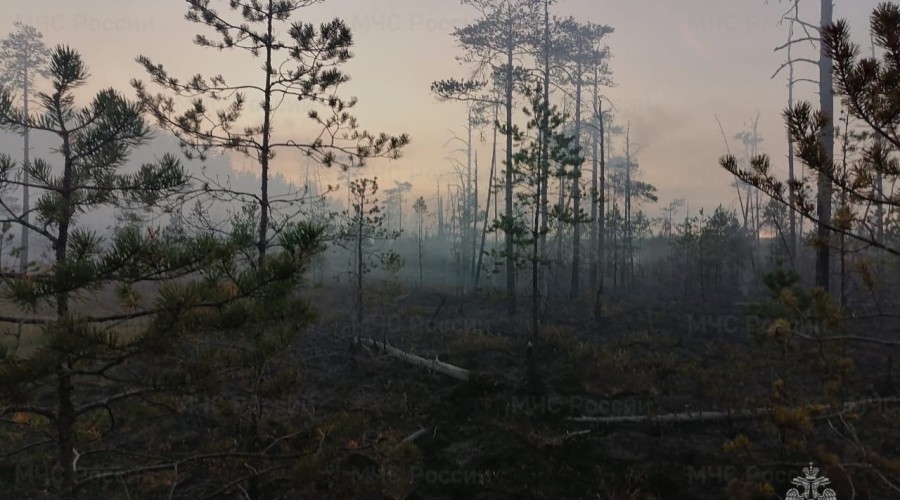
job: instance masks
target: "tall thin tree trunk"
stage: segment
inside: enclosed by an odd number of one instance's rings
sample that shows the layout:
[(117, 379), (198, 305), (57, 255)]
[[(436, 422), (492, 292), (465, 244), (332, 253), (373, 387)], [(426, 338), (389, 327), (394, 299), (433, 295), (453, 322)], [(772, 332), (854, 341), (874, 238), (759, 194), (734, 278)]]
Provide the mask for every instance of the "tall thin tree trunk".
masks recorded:
[[(71, 500), (75, 498), (74, 490), (75, 482), (74, 450), (76, 417), (74, 402), (74, 389), (70, 367), (66, 361), (62, 361), (58, 367), (57, 398), (58, 409), (56, 417), (56, 424), (58, 443), (59, 464), (62, 469), (60, 495), (60, 500)], [(55, 260), (57, 265), (61, 266), (65, 265), (71, 220), (73, 212), (71, 203), (74, 172), (74, 166), (72, 161), (69, 134), (59, 114), (63, 138), (63, 146), (61, 152), (64, 159), (64, 170), (60, 195), (62, 199), (60, 206), (62, 215), (59, 219), (57, 231), (57, 238), (54, 244)], [(56, 294), (56, 309), (57, 321), (62, 324), (68, 315), (69, 309), (69, 294), (63, 291)]]
[[(549, 0), (544, 0), (543, 60), (543, 100), (542, 105), (546, 109), (540, 132), (541, 136), (540, 181), (540, 191), (541, 195), (539, 200), (541, 225), (539, 255), (542, 259), (547, 256), (547, 237), (549, 230), (548, 190), (549, 186), (549, 139), (545, 131), (549, 128), (549, 118), (546, 112), (549, 108), (550, 78), (550, 56), (551, 46), (549, 12)], [(543, 293), (548, 296), (548, 285), (546, 277), (543, 281)]]
[(599, 224), (599, 260), (600, 290), (603, 288), (606, 271), (606, 255), (607, 251), (606, 244), (607, 229), (606, 222), (607, 195), (608, 189), (606, 179), (606, 167), (608, 163), (610, 152), (611, 135), (611, 130), (606, 124), (602, 109), (602, 100), (598, 101), (599, 118), (600, 122), (601, 150), (600, 159), (601, 159), (599, 183), (600, 181)]
[(600, 147), (600, 176), (598, 216), (599, 220), (598, 229), (599, 234), (597, 251), (598, 255), (599, 283), (595, 299), (594, 311), (595, 319), (599, 321), (602, 316), (602, 310), (605, 276), (606, 259), (605, 261), (606, 223), (605, 219), (606, 191), (605, 175), (606, 159), (606, 139), (603, 113), (602, 106), (602, 100), (598, 99), (596, 108), (599, 125)]
[[(268, 240), (269, 210), (268, 182), (270, 153), (272, 97), (272, 56), (273, 48), (271, 43), (266, 43), (266, 56), (265, 65), (266, 73), (263, 109), (264, 117), (262, 132), (262, 143), (259, 157), (261, 166), (260, 195), (260, 215), (258, 233), (258, 264), (261, 268), (265, 263)], [(267, 32), (268, 40), (272, 40), (273, 34), (273, 15), (272, 0), (269, 0), (267, 11)]]
[[(25, 274), (29, 261), (29, 228), (27, 227), (30, 217), (30, 202), (29, 177), (27, 169), (29, 164), (30, 152), (29, 142), (30, 136), (30, 130), (27, 126), (24, 130), (23, 173), (22, 205), (23, 219), (25, 223), (21, 225), (21, 242), (20, 265), (20, 272)], [(29, 77), (28, 58), (26, 55), (23, 88), (23, 111), (26, 117), (29, 113)]]
[[(474, 282), (474, 275), (478, 272), (476, 266), (480, 266), (479, 258), (477, 254), (478, 250), (478, 202), (479, 196), (478, 179), (479, 175), (478, 166), (478, 156), (476, 150), (474, 160), (474, 176), (473, 181), (474, 187), (472, 205), (472, 217), (470, 226), (471, 256), (471, 264)], [(477, 283), (473, 289), (477, 288)]]
[[(794, 165), (794, 153), (793, 149), (794, 145), (793, 139), (790, 133), (788, 133), (788, 146), (789, 152), (788, 156), (789, 176), (789, 193), (790, 215), (790, 245), (789, 250), (792, 262), (796, 260), (797, 254), (797, 228), (796, 213), (795, 209), (796, 205), (796, 197), (794, 183), (795, 178)], [(788, 101), (792, 101), (792, 97)], [(791, 89), (790, 93), (793, 94)]]
[[(876, 187), (876, 196), (879, 201), (876, 204), (876, 209), (875, 213), (876, 237), (879, 242), (884, 242), (884, 216), (883, 175), (880, 169), (876, 173), (875, 183)], [(874, 40), (874, 33), (870, 33), (872, 58), (874, 61), (876, 58), (876, 54)], [(880, 149), (883, 143), (883, 139), (880, 134), (875, 134), (875, 140)]]
[(469, 276), (473, 276), (474, 272), (471, 268), (474, 264), (474, 254), (469, 258), (468, 253), (470, 248), (474, 251), (474, 222), (476, 218), (472, 212), (473, 160), (472, 134), (473, 130), (472, 105), (468, 105), (467, 132), (467, 167), (464, 194), (464, 200), (462, 208), (460, 252), (462, 259), (464, 268), (462, 269), (464, 277), (463, 286), (464, 291), (468, 288), (468, 282)]
[[(572, 266), (571, 274), (570, 299), (574, 299), (578, 296), (579, 290), (580, 262), (580, 245), (581, 241), (580, 206), (581, 197), (580, 180), (581, 173), (580, 162), (574, 166), (573, 191), (573, 211), (574, 215), (573, 226), (573, 235)], [(582, 101), (581, 97), (582, 85), (582, 65), (579, 59), (576, 65), (576, 72), (575, 121), (575, 147), (580, 149), (581, 143), (581, 105)]]
[[(844, 232), (840, 232), (840, 303), (841, 307), (846, 308), (847, 306), (846, 279), (846, 256), (847, 252), (846, 243), (846, 236)], [(846, 204), (846, 200), (842, 200), (842, 205)]]
[[(516, 278), (515, 274), (514, 245), (512, 236), (513, 210), (513, 138), (511, 129), (512, 125), (513, 102), (513, 47), (509, 45), (507, 49), (506, 100), (506, 158), (507, 162), (505, 180), (505, 216), (506, 220), (505, 224), (506, 276), (507, 304), (509, 317), (516, 316)], [(508, 27), (510, 40), (512, 40), (512, 27), (511, 22)]]
[[(830, 232), (828, 226), (831, 221), (832, 213), (831, 200), (833, 188), (831, 183), (827, 176), (819, 175), (817, 199), (817, 215), (819, 222), (817, 230), (818, 242), (816, 260), (816, 285), (829, 292), (830, 286)], [(820, 110), (829, 118), (827, 124), (824, 128), (821, 139), (825, 149), (826, 156), (824, 168), (830, 168), (833, 161), (834, 135), (833, 120), (834, 113), (833, 106), (833, 61), (829, 56), (824, 41), (820, 41), (819, 81), (820, 103)], [(833, 22), (833, 7), (832, 0), (821, 0), (821, 20), (820, 25), (823, 29)]]
[[(496, 154), (498, 129), (497, 124), (499, 112), (499, 104), (495, 104), (495, 110), (492, 148), (491, 165), (485, 210), (481, 235), (480, 249), (477, 256), (477, 263), (475, 272), (474, 285), (476, 290), (479, 285), (480, 278), (486, 239), (486, 233), (491, 203), (491, 199), (495, 186), (494, 182), (496, 162)], [(494, 201), (495, 211), (495, 219), (496, 217), (496, 197)]]
[[(795, 177), (794, 162), (795, 158), (794, 153), (794, 143), (792, 134), (788, 130), (788, 160), (789, 188), (790, 228), (790, 243), (789, 252), (791, 262), (796, 263), (797, 255), (796, 208), (796, 196), (794, 183)], [(792, 48), (793, 44), (790, 39), (788, 40), (787, 53), (789, 70), (788, 91), (788, 108), (792, 110), (794, 99), (794, 66), (792, 58)], [(792, 38), (794, 21), (792, 19), (791, 24), (791, 34), (788, 38)], [(798, 0), (795, 0), (794, 6), (795, 12), (798, 7)]]
[[(531, 275), (531, 310), (532, 332), (532, 342), (536, 344), (539, 336), (539, 313), (540, 295), (539, 291), (540, 273), (540, 244), (538, 236), (540, 229), (540, 216), (541, 182), (540, 175), (536, 184), (536, 192), (534, 198), (534, 210), (532, 236)], [(542, 168), (539, 164), (537, 171), (541, 172)], [(542, 112), (546, 114), (549, 111), (545, 108)], [(542, 116), (542, 124), (546, 122)]]
[[(613, 219), (614, 224), (612, 228), (612, 243), (613, 253), (611, 263), (612, 261), (612, 267), (611, 272), (613, 279), (613, 286), (614, 290), (618, 291), (619, 281), (619, 270), (620, 238), (621, 230), (620, 232), (621, 219)], [(615, 212), (618, 212), (618, 204), (614, 200), (613, 207)]]
[(398, 231), (397, 236), (398, 242), (402, 237), (402, 213), (403, 209), (402, 194), (403, 191), (401, 187), (398, 186), (397, 190), (398, 200)]
[(438, 236), (441, 240), (445, 237), (444, 218), (443, 202), (441, 193), (440, 184), (440, 179), (438, 179), (437, 186), (437, 213), (436, 215), (438, 227)]
[(362, 189), (356, 210), (357, 222), (357, 239), (356, 237), (357, 249), (356, 255), (357, 279), (357, 320), (358, 324), (362, 324), (363, 312), (363, 233), (365, 184)]
[[(591, 202), (590, 253), (591, 254), (589, 277), (590, 281), (589, 285), (592, 290), (596, 288), (597, 278), (598, 254), (597, 249), (598, 236), (597, 232), (598, 228), (598, 200), (599, 196), (598, 187), (598, 138), (598, 132), (596, 128), (592, 128), (592, 149)], [(593, 93), (593, 104), (592, 108), (597, 114), (598, 106), (598, 70), (596, 67), (594, 72)]]
[(566, 184), (564, 176), (560, 176), (558, 183), (559, 188), (558, 201), (558, 209), (556, 238), (556, 254), (555, 258), (559, 271), (554, 273), (554, 286), (560, 293), (562, 293), (560, 280), (564, 269), (563, 237), (564, 217), (566, 206)]
[(419, 274), (419, 288), (421, 289), (423, 286), (423, 248), (424, 226), (424, 217), (425, 213), (422, 209), (421, 212), (417, 212), (417, 225), (418, 239), (417, 243)]
[(627, 125), (626, 136), (626, 155), (625, 176), (624, 219), (623, 252), (622, 271), (623, 275), (622, 284), (626, 283), (625, 276), (630, 273), (629, 266), (631, 255), (633, 250), (631, 241), (632, 237), (632, 228), (631, 199), (632, 195), (631, 176), (631, 170), (632, 166), (630, 144), (630, 120)]
[[(752, 200), (752, 186), (748, 184), (746, 186), (746, 203), (744, 207), (744, 220), (747, 221), (753, 222), (752, 219), (753, 215), (752, 208), (753, 203)], [(750, 226), (745, 223), (745, 228), (750, 228)]]

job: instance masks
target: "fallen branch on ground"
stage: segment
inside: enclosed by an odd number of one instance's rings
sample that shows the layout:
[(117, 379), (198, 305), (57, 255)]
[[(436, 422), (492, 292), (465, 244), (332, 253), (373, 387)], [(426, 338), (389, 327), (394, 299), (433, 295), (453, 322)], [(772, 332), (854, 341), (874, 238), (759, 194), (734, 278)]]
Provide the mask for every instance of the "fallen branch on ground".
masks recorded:
[(378, 341), (371, 339), (356, 336), (355, 341), (363, 345), (368, 344), (392, 356), (403, 360), (413, 365), (420, 366), (462, 381), (468, 382), (472, 377), (471, 371), (459, 367), (442, 362), (436, 359), (430, 360), (405, 352)]
[[(706, 411), (675, 413), (656, 415), (643, 415), (600, 417), (589, 416), (569, 417), (568, 420), (576, 422), (613, 424), (622, 423), (692, 423), (715, 422), (728, 422), (764, 418), (774, 413), (774, 408), (767, 407), (742, 410), (728, 411)], [(819, 413), (830, 410), (838, 410), (825, 415), (817, 415), (812, 418), (827, 418), (867, 406), (900, 404), (900, 397), (870, 399), (848, 402), (836, 408), (818, 405), (807, 405), (806, 408), (813, 413)]]
[(400, 444), (408, 443), (412, 443), (420, 437), (427, 433), (428, 429), (426, 428), (422, 428), (417, 431), (403, 439)]
[(591, 429), (586, 429), (578, 431), (571, 432), (567, 431), (564, 435), (558, 437), (551, 440), (549, 444), (558, 446), (563, 444), (569, 440), (579, 436), (587, 435), (591, 433)]

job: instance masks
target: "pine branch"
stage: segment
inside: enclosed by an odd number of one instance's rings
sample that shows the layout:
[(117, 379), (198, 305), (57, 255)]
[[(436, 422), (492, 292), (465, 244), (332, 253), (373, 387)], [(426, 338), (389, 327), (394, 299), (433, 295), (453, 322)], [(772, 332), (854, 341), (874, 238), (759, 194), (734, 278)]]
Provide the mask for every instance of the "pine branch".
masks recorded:
[(95, 409), (107, 407), (109, 404), (135, 396), (155, 392), (156, 389), (141, 388), (137, 389), (132, 389), (106, 398), (102, 400), (80, 406), (75, 411), (75, 415), (81, 415)]

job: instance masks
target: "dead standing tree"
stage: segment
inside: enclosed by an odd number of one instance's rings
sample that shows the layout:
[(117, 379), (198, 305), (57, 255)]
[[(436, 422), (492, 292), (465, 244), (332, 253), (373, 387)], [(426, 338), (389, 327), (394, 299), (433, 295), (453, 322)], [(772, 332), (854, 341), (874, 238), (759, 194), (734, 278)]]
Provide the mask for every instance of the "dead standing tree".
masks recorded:
[[(828, 141), (822, 139), (832, 127), (830, 113), (816, 109), (808, 102), (801, 102), (784, 111), (786, 126), (795, 141), (797, 155), (819, 178), (817, 185), (823, 179), (859, 203), (882, 204), (893, 207), (900, 207), (900, 196), (895, 192), (883, 193), (877, 187), (878, 172), (884, 178), (896, 179), (900, 172), (895, 154), (900, 147), (900, 114), (897, 103), (883, 97), (888, 89), (892, 89), (900, 71), (893, 61), (900, 60), (900, 44), (894, 43), (900, 36), (900, 6), (892, 3), (880, 4), (872, 15), (871, 22), (876, 44), (886, 52), (881, 58), (859, 59), (860, 47), (850, 41), (847, 23), (843, 21), (826, 26), (823, 32), (822, 43), (830, 60), (834, 61), (833, 76), (836, 82), (835, 89), (847, 104), (850, 115), (866, 124), (880, 140), (874, 140), (863, 149), (863, 160), (846, 175), (841, 175), (828, 150)], [(818, 200), (813, 201), (806, 180), (797, 180), (795, 184), (797, 209), (801, 216), (831, 232), (839, 233), (899, 256), (900, 250), (893, 242), (878, 239), (875, 230), (847, 231), (838, 227), (818, 210)], [(741, 179), (757, 187), (774, 199), (784, 204), (790, 203), (786, 184), (773, 175), (768, 156), (760, 155), (754, 158), (748, 170), (740, 169), (732, 154), (720, 158), (720, 165)]]
[[(786, 50), (786, 61), (770, 78), (775, 78), (783, 69), (787, 68), (789, 73), (787, 81), (788, 95), (788, 108), (792, 108), (794, 104), (794, 96), (795, 84), (802, 82), (812, 83), (818, 85), (819, 81), (808, 78), (797, 78), (795, 64), (799, 62), (806, 62), (818, 65), (818, 61), (794, 57), (794, 46), (799, 43), (808, 42), (813, 48), (822, 40), (811, 32), (818, 28), (801, 20), (799, 12), (800, 0), (790, 0), (791, 7), (782, 17), (781, 22), (788, 21), (788, 38), (785, 44), (775, 48), (776, 52)], [(787, 132), (788, 152), (788, 172), (790, 211), (790, 255), (792, 260), (796, 258), (798, 230), (796, 212), (796, 196), (794, 182), (796, 178), (794, 146), (793, 137)], [(798, 26), (803, 32), (803, 36), (795, 39), (795, 30)], [(800, 218), (799, 235), (802, 236), (803, 219)]]

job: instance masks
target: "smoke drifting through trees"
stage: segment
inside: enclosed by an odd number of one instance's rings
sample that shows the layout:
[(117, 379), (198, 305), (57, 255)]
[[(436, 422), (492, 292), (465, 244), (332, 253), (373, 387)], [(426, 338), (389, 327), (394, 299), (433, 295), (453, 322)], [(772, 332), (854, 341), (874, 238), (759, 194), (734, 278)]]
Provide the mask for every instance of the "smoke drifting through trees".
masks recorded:
[[(888, 497), (900, 484), (895, 455), (900, 395), (896, 381), (898, 278), (898, 107), (894, 96), (900, 55), (900, 6), (886, 2), (872, 12), (870, 46), (844, 21), (832, 23), (832, 3), (788, 1), (787, 13), (785, 134), (765, 134), (763, 103), (739, 102), (743, 125), (654, 134), (611, 88), (641, 88), (616, 66), (632, 54), (613, 27), (599, 22), (619, 6), (598, 7), (595, 22), (565, 15), (567, 3), (548, 0), (463, 0), (468, 18), (440, 35), (457, 46), (457, 73), (436, 71), (417, 83), (446, 117), (443, 152), (415, 165), (424, 171), (404, 176), (410, 136), (366, 132), (359, 124), (380, 118), (364, 112), (347, 88), (356, 35), (322, 0), (187, 0), (185, 23), (209, 32), (192, 40), (219, 65), (240, 68), (236, 77), (210, 73), (181, 80), (148, 56), (136, 56), (133, 100), (113, 89), (83, 93), (91, 79), (81, 53), (63, 44), (44, 54), (40, 32), (19, 23), (1, 46), (0, 141), (0, 317), (0, 349), (0, 491), (22, 498), (250, 498), (723, 498), (768, 498), (789, 486), (796, 461), (819, 463), (840, 497)], [(709, 149), (705, 171), (728, 176), (733, 203), (708, 206), (660, 187), (664, 169), (689, 173), (685, 158), (649, 154), (670, 138), (698, 136), (724, 139), (724, 152)], [(398, 54), (369, 52), (389, 66), (380, 83), (396, 84)], [(747, 471), (717, 483), (705, 461)], [(794, 85), (813, 80), (822, 94), (816, 109)], [(45, 466), (51, 477), (44, 483), (22, 472)], [(806, 4), (820, 8), (818, 22), (804, 22)], [(798, 70), (804, 60), (819, 72), (815, 81)], [(160, 42), (153, 57), (178, 58)], [(411, 111), (401, 101), (391, 108), (392, 117)], [(783, 169), (773, 152), (790, 150)], [(300, 127), (287, 110), (302, 109)], [(409, 118), (409, 131), (427, 128)]]

